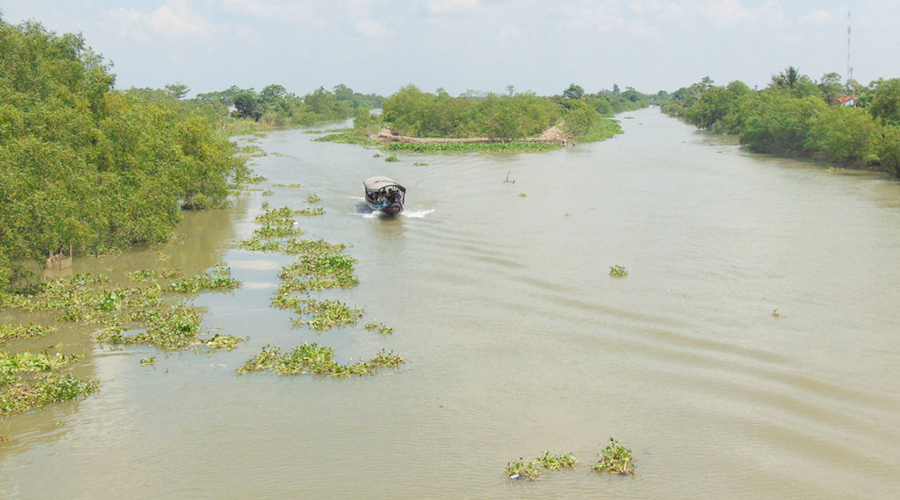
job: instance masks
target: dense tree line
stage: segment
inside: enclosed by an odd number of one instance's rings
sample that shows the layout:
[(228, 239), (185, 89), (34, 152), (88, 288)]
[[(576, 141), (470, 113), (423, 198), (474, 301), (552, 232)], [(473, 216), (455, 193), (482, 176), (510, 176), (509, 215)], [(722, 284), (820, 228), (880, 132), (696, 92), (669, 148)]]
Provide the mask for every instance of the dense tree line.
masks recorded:
[[(668, 95), (659, 95), (663, 111), (681, 118), (704, 129), (739, 136), (741, 143), (758, 152), (790, 155), (813, 158), (844, 166), (881, 168), (900, 177), (900, 79), (880, 80), (862, 88), (851, 82), (851, 89), (844, 88), (837, 73), (825, 74), (818, 83), (791, 66), (784, 71), (773, 76), (770, 84), (764, 90), (753, 90), (739, 80), (724, 86), (715, 86), (709, 78)], [(854, 102), (853, 93), (858, 94)]]
[(267, 86), (257, 93), (253, 88), (242, 89), (234, 85), (227, 90), (200, 94), (194, 99), (186, 101), (187, 105), (195, 108), (212, 119), (220, 121), (230, 116), (246, 119), (251, 119), (262, 124), (266, 128), (286, 128), (312, 125), (325, 122), (342, 120), (353, 117), (360, 109), (365, 110), (381, 107), (383, 98), (373, 94), (366, 95), (356, 92), (341, 83), (330, 91), (320, 88), (302, 97), (288, 91), (281, 85), (273, 84)]
[(551, 126), (559, 124), (574, 137), (583, 137), (603, 118), (619, 112), (643, 107), (649, 104), (649, 97), (630, 89), (625, 94), (618, 91), (585, 95), (581, 87), (573, 84), (562, 95), (551, 97), (540, 97), (531, 92), (515, 93), (512, 86), (508, 87), (508, 94), (483, 93), (469, 91), (455, 98), (440, 88), (435, 94), (424, 92), (410, 84), (384, 100), (381, 121), (359, 113), (356, 124), (357, 128), (386, 127), (395, 133), (407, 136), (452, 138), (485, 137), (500, 140), (513, 140), (536, 136)]
[(48, 253), (71, 247), (80, 255), (164, 241), (181, 218), (181, 209), (219, 206), (227, 198), (229, 185), (247, 172), (243, 161), (235, 157), (235, 145), (217, 134), (210, 120), (170, 95), (135, 90), (123, 92), (113, 90), (114, 79), (102, 57), (91, 51), (80, 35), (57, 35), (33, 21), (13, 26), (0, 18), (0, 285), (9, 283), (15, 261), (46, 258)]

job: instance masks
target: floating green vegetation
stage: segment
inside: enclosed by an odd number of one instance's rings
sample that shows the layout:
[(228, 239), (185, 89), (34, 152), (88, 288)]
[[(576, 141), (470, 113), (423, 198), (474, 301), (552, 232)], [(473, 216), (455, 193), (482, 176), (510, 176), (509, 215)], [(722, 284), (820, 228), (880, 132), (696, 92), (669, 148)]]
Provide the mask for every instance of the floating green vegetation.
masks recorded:
[(325, 215), (325, 209), (321, 207), (316, 207), (318, 208), (299, 210), (299, 214), (304, 216), (308, 216)]
[(777, 308), (773, 310), (772, 315), (775, 317), (781, 317), (781, 313), (779, 308)]
[(169, 286), (167, 290), (185, 294), (196, 294), (207, 291), (227, 291), (236, 289), (241, 287), (242, 283), (238, 280), (234, 279), (230, 274), (230, 268), (221, 266), (217, 266), (212, 272), (191, 277), (173, 282)]
[(95, 391), (99, 388), (98, 382), (58, 373), (41, 373), (27, 380), (13, 381), (0, 386), (0, 415), (7, 415), (31, 410), (44, 408), (54, 403), (72, 400), (83, 397)]
[(285, 245), (281, 242), (276, 240), (263, 239), (255, 236), (246, 240), (242, 240), (239, 245), (241, 249), (253, 251), (272, 252), (281, 252)]
[(267, 178), (263, 176), (257, 175), (258, 176), (254, 176), (247, 178), (246, 182), (251, 185), (257, 185), (262, 183), (268, 180)]
[(101, 276), (93, 277), (87, 275), (79, 275), (69, 280), (56, 280), (42, 284), (38, 293), (32, 296), (16, 295), (5, 303), (10, 307), (17, 307), (27, 312), (52, 311), (59, 313), (58, 320), (72, 322), (83, 322), (89, 324), (102, 324), (114, 322), (126, 313), (135, 309), (158, 307), (161, 303), (159, 286), (155, 284), (141, 287), (122, 287), (108, 288), (106, 277)]
[(320, 201), (321, 201), (321, 199), (318, 195), (314, 193), (310, 193), (307, 197), (305, 201), (307, 202), (305, 203), (316, 203)]
[(611, 437), (610, 444), (599, 453), (600, 460), (591, 467), (594, 472), (607, 472), (612, 474), (625, 475), (631, 475), (635, 473), (635, 469), (633, 464), (632, 451), (624, 447), (617, 441)]
[(274, 191), (268, 189), (261, 192), (262, 196), (270, 196), (274, 195)]
[(279, 274), (283, 284), (279, 287), (278, 294), (284, 293), (326, 289), (339, 287), (344, 288), (349, 288), (357, 285), (357, 279), (353, 274), (356, 259), (340, 253), (322, 253), (324, 254), (303, 255), (295, 262), (282, 268)]
[(387, 162), (398, 162), (401, 160), (395, 155), (391, 155), (387, 157), (386, 157), (384, 161)]
[(255, 218), (256, 222), (264, 226), (293, 226), (296, 222), (293, 218), (298, 212), (289, 207), (285, 206), (279, 208), (268, 210)]
[(610, 267), (609, 275), (613, 277), (625, 277), (629, 274), (625, 267), (616, 265)]
[(216, 333), (211, 338), (200, 341), (204, 344), (208, 351), (214, 351), (223, 349), (230, 351), (236, 348), (241, 343), (246, 341), (246, 338), (236, 336)]
[(512, 141), (508, 142), (444, 142), (422, 143), (410, 143), (394, 142), (380, 146), (383, 150), (393, 152), (438, 153), (534, 153), (552, 151), (560, 148), (560, 145), (539, 142), (519, 141)]
[(141, 358), (139, 362), (140, 366), (147, 366), (154, 365), (156, 357), (155, 356), (151, 356), (149, 357), (145, 357)]
[(527, 194), (523, 192), (521, 194), (520, 192), (518, 196), (523, 198), (528, 196), (527, 195)]
[(295, 240), (289, 241), (282, 251), (287, 254), (305, 254), (309, 255), (316, 254), (338, 254), (347, 248), (345, 244), (333, 244), (320, 239), (318, 240)]
[(390, 327), (381, 322), (376, 321), (378, 320), (374, 320), (369, 322), (365, 326), (365, 328), (370, 331), (376, 331), (383, 335), (389, 335), (393, 333), (393, 328)]
[(26, 352), (13, 354), (0, 349), (0, 415), (6, 415), (45, 407), (53, 403), (75, 399), (95, 391), (99, 387), (96, 381), (79, 379), (73, 376), (59, 373), (56, 371), (81, 360), (79, 356), (71, 355)]
[(575, 468), (577, 461), (576, 457), (571, 453), (564, 455), (553, 455), (549, 451), (545, 451), (533, 460), (525, 460), (521, 456), (518, 461), (509, 461), (506, 471), (508, 479), (525, 479), (535, 481), (539, 475), (548, 470), (560, 470), (568, 468)]
[(332, 348), (314, 343), (303, 343), (287, 353), (281, 354), (278, 347), (267, 346), (263, 348), (259, 354), (249, 360), (241, 367), (236, 370), (239, 374), (244, 374), (262, 371), (270, 371), (279, 375), (292, 375), (305, 374), (328, 375), (336, 377), (344, 377), (368, 375), (374, 374), (381, 368), (396, 368), (405, 361), (391, 352), (383, 349), (373, 358), (369, 360), (362, 360), (356, 363), (343, 365), (334, 360), (334, 352)]
[(279, 225), (271, 226), (268, 225), (258, 228), (254, 232), (254, 236), (262, 238), (285, 238), (301, 236), (305, 233), (305, 231), (293, 225)]
[(302, 301), (302, 308), (297, 312), (308, 313), (312, 315), (311, 319), (307, 321), (303, 321), (301, 316), (292, 322), (296, 326), (309, 325), (310, 329), (317, 331), (322, 331), (337, 327), (357, 324), (363, 313), (362, 309), (349, 306), (337, 300), (317, 300), (308, 298)]
[(414, 166), (427, 166), (430, 164), (427, 162), (418, 161), (413, 163)]
[(238, 148), (238, 155), (249, 158), (252, 157), (262, 157), (268, 154), (260, 147), (256, 145), (247, 145)]
[(298, 188), (302, 187), (301, 184), (297, 183), (288, 184), (280, 183), (276, 183), (272, 185), (275, 187), (282, 188)]
[(0, 343), (10, 340), (19, 339), (23, 339), (42, 336), (46, 335), (54, 331), (54, 328), (47, 326), (35, 324), (21, 325), (16, 326), (12, 325), (0, 324)]
[(201, 344), (200, 336), (202, 332), (199, 315), (195, 309), (184, 304), (180, 304), (161, 314), (158, 322), (146, 329), (134, 335), (124, 335), (124, 330), (118, 326), (107, 327), (96, 334), (96, 340), (103, 343), (122, 345), (139, 344), (147, 344), (164, 351), (174, 351)]

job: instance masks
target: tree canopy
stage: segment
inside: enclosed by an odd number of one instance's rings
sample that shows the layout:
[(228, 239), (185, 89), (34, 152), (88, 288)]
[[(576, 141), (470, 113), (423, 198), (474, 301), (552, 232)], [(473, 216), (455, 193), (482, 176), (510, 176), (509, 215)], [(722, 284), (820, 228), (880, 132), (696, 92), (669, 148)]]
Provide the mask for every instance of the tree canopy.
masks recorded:
[(165, 91), (136, 90), (123, 92), (113, 90), (114, 77), (102, 57), (89, 49), (80, 35), (56, 35), (34, 21), (14, 26), (0, 19), (0, 276), (5, 284), (10, 276), (11, 262), (41, 258), (71, 245), (76, 254), (96, 253), (123, 247), (164, 241), (181, 218), (181, 209), (220, 206), (227, 198), (229, 184), (246, 173), (244, 162), (236, 157), (234, 144), (216, 134), (210, 121), (177, 101), (188, 89), (175, 85)]
[[(792, 66), (773, 76), (769, 87), (758, 91), (749, 89), (744, 83), (737, 81), (724, 86), (715, 86), (709, 78), (661, 97), (663, 110), (705, 129), (738, 135), (742, 143), (754, 151), (814, 158), (846, 166), (877, 166), (900, 177), (900, 79), (880, 80), (860, 89), (854, 106), (853, 92), (840, 84), (838, 73), (826, 73), (817, 83)], [(852, 81), (847, 86), (856, 86)]]

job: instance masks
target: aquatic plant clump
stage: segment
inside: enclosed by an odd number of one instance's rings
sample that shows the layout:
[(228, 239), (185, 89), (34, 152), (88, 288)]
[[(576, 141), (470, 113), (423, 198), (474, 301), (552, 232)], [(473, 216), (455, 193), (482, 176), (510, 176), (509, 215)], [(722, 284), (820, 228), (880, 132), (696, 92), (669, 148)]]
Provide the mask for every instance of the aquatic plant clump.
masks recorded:
[(220, 291), (233, 290), (241, 287), (242, 283), (230, 276), (230, 268), (217, 266), (212, 272), (173, 282), (169, 285), (168, 290), (185, 294), (196, 294), (206, 291)]
[(54, 403), (72, 400), (83, 397), (96, 391), (99, 387), (99, 382), (92, 380), (85, 380), (74, 376), (55, 373), (39, 374), (27, 382), (18, 382), (6, 385), (0, 388), (0, 415), (5, 415), (44, 408)]
[(59, 374), (57, 370), (81, 360), (80, 356), (70, 355), (26, 352), (15, 354), (0, 350), (0, 416), (45, 407), (53, 403), (74, 399), (96, 391), (99, 383), (91, 380), (85, 380), (69, 375)]
[(533, 481), (537, 479), (539, 475), (548, 470), (560, 470), (568, 468), (574, 469), (577, 463), (577, 458), (571, 453), (564, 455), (553, 455), (549, 451), (545, 451), (533, 460), (525, 460), (521, 456), (518, 461), (512, 461), (508, 463), (506, 470), (506, 474), (508, 478), (513, 480), (520, 479), (525, 479)]
[(303, 321), (302, 318), (298, 318), (293, 321), (295, 326), (300, 326), (306, 323), (313, 330), (318, 331), (322, 331), (337, 327), (349, 325), (355, 325), (363, 315), (362, 309), (349, 306), (339, 301), (333, 300), (325, 300), (321, 301), (313, 299), (307, 298), (299, 301), (295, 311), (302, 314), (312, 314), (310, 321)]
[(270, 371), (279, 375), (294, 375), (305, 374), (328, 375), (336, 377), (344, 377), (370, 375), (376, 373), (379, 368), (396, 368), (405, 361), (398, 356), (394, 355), (392, 351), (381, 350), (375, 357), (368, 361), (364, 360), (351, 364), (343, 365), (334, 360), (334, 349), (314, 343), (303, 343), (283, 355), (278, 347), (268, 346), (264, 347), (259, 354), (249, 360), (241, 367), (236, 370), (239, 374), (245, 374), (262, 371)]
[(265, 226), (291, 226), (296, 223), (293, 218), (298, 212), (286, 206), (280, 208), (268, 210), (255, 218), (256, 222)]
[(627, 277), (628, 273), (627, 269), (622, 266), (615, 265), (610, 267), (609, 275), (613, 277)]
[(610, 444), (599, 453), (600, 460), (591, 467), (594, 472), (607, 472), (612, 474), (625, 475), (633, 475), (635, 472), (631, 450), (624, 447), (617, 441), (611, 437)]
[(318, 208), (300, 210), (298, 215), (308, 216), (325, 215), (325, 209), (321, 207), (316, 207)]
[(383, 323), (373, 320), (365, 325), (365, 328), (370, 331), (377, 331), (383, 335), (389, 335), (393, 333), (393, 328), (388, 326)]
[(142, 331), (134, 335), (124, 335), (121, 327), (115, 326), (109, 327), (97, 333), (95, 337), (98, 342), (123, 345), (134, 344), (148, 344), (164, 351), (174, 351), (201, 344), (200, 336), (202, 332), (199, 313), (192, 307), (183, 304), (174, 307), (160, 316), (159, 321)]
[(338, 254), (342, 252), (346, 249), (346, 245), (342, 244), (333, 244), (320, 239), (318, 240), (292, 240), (287, 243), (283, 251), (287, 254), (331, 254)]
[(16, 326), (12, 325), (0, 324), (0, 343), (10, 340), (17, 339), (23, 339), (37, 337), (46, 335), (54, 331), (54, 328), (47, 326), (35, 324), (23, 325)]
[(327, 253), (312, 255), (304, 255), (297, 261), (281, 269), (279, 276), (283, 281), (277, 293), (281, 294), (286, 293), (313, 290), (320, 290), (339, 287), (348, 288), (357, 285), (357, 279), (353, 274), (356, 259), (340, 253)]

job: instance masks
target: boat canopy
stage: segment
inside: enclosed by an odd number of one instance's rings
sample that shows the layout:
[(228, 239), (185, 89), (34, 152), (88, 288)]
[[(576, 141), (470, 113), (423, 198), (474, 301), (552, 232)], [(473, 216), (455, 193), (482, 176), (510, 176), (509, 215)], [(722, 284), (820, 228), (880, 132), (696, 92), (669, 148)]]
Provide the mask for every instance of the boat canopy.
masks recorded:
[(382, 176), (374, 176), (366, 179), (364, 183), (366, 190), (373, 191), (379, 191), (392, 185), (405, 193), (406, 189), (388, 177)]

